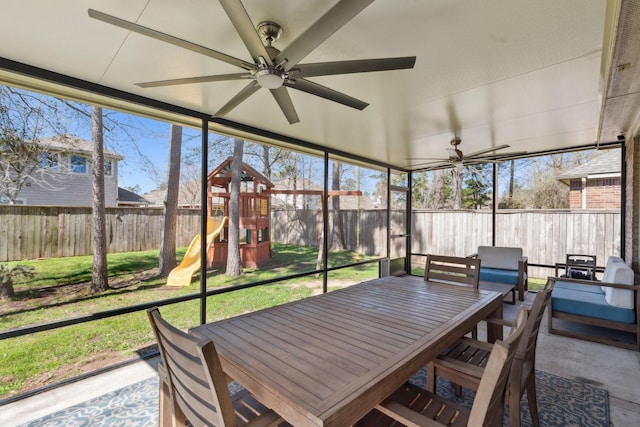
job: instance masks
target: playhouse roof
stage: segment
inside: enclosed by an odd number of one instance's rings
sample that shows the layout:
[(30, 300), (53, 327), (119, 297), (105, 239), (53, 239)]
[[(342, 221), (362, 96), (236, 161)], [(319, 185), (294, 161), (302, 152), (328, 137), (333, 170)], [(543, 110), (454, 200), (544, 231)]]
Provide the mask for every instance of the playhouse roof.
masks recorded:
[[(231, 163), (234, 157), (229, 157), (215, 168), (207, 177), (209, 185), (220, 187), (225, 187), (231, 182)], [(255, 184), (262, 184), (268, 188), (272, 188), (274, 185), (270, 180), (248, 164), (242, 162), (242, 174), (241, 181), (251, 181)]]

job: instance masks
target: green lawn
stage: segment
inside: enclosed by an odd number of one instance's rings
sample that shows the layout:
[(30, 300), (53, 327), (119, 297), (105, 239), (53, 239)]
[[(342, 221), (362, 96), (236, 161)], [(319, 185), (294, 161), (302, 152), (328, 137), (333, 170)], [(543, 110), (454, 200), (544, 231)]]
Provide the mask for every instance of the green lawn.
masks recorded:
[[(156, 301), (200, 291), (199, 275), (195, 275), (190, 286), (182, 288), (165, 287), (166, 279), (153, 276), (158, 264), (158, 250), (108, 255), (108, 272), (111, 289), (100, 295), (91, 295), (88, 290), (92, 265), (92, 256), (26, 261), (18, 263), (34, 267), (36, 278), (18, 281), (15, 286), (16, 299), (0, 304), (0, 330), (7, 330), (111, 310), (115, 308)], [(155, 342), (145, 312), (139, 312), (0, 341), (0, 398), (48, 384), (149, 351)], [(207, 301), (207, 320), (212, 321), (306, 297), (321, 289), (323, 279), (311, 276), (209, 297)], [(273, 244), (273, 256), (268, 265), (260, 269), (247, 270), (239, 277), (226, 277), (223, 268), (207, 272), (207, 288), (211, 289), (276, 278), (296, 273), (315, 270), (317, 248), (311, 248)], [(199, 299), (160, 308), (163, 316), (181, 329), (199, 325)], [(330, 284), (370, 279), (379, 275), (377, 262), (328, 273)], [(356, 254), (345, 251), (330, 253), (330, 265), (341, 265), (353, 262)], [(178, 255), (179, 260), (184, 254), (183, 248)]]
[[(157, 301), (173, 297), (199, 292), (199, 274), (194, 275), (191, 285), (183, 288), (169, 288), (165, 286), (166, 279), (154, 277), (159, 257), (158, 251), (112, 254), (108, 256), (108, 272), (111, 289), (100, 295), (91, 295), (88, 290), (93, 260), (90, 256), (24, 261), (18, 263), (33, 267), (36, 274), (35, 278), (19, 280), (15, 285), (16, 297), (13, 301), (0, 303), (0, 330), (7, 330), (107, 311), (116, 308)], [(0, 341), (0, 398), (52, 383), (151, 351), (155, 342), (145, 312), (124, 315)], [(307, 297), (321, 290), (323, 278), (314, 275), (214, 296), (207, 298), (207, 321), (212, 321)], [(222, 269), (210, 270), (207, 274), (207, 288), (211, 289), (271, 279), (316, 269), (317, 248), (274, 244), (272, 257), (268, 265), (260, 269), (246, 269), (240, 277), (227, 277)], [(184, 329), (200, 324), (199, 299), (160, 308), (163, 316), (176, 326)], [(357, 282), (378, 276), (378, 263), (372, 263), (329, 272), (330, 289), (346, 282)], [(351, 252), (330, 252), (330, 266), (347, 264), (359, 259), (368, 259)], [(529, 289), (541, 289), (547, 280), (530, 278)], [(184, 248), (178, 251), (178, 260), (184, 255)]]

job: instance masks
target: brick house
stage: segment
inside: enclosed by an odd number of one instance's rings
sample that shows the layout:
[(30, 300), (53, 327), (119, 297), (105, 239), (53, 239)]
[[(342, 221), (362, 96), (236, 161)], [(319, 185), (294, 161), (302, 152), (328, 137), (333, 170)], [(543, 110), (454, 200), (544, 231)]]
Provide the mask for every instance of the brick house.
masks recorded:
[(621, 209), (621, 164), (620, 149), (605, 150), (584, 164), (565, 171), (555, 178), (569, 186), (569, 209)]

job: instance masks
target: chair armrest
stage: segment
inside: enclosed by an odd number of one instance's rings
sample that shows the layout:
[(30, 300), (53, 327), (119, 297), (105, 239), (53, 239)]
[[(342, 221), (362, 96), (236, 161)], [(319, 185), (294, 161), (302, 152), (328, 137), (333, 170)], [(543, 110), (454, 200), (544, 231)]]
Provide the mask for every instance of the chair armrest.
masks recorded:
[(571, 283), (582, 284), (601, 287), (602, 286), (624, 289), (630, 290), (637, 293), (640, 288), (640, 286), (635, 285), (631, 285), (619, 283), (609, 283), (600, 281), (596, 281), (588, 280), (567, 278), (553, 277), (548, 277), (548, 280), (554, 282), (559, 281), (567, 283)]
[(564, 269), (566, 272), (566, 264), (562, 263), (555, 263), (555, 276), (558, 277), (559, 277), (559, 271), (560, 269)]
[(488, 323), (496, 324), (498, 325), (507, 326), (511, 327), (514, 324), (510, 321), (508, 321), (500, 318), (490, 317), (492, 318), (488, 318), (482, 319)]
[(519, 271), (521, 268), (525, 273), (528, 272), (528, 257), (526, 256), (524, 256), (520, 258), (518, 262), (518, 267)]

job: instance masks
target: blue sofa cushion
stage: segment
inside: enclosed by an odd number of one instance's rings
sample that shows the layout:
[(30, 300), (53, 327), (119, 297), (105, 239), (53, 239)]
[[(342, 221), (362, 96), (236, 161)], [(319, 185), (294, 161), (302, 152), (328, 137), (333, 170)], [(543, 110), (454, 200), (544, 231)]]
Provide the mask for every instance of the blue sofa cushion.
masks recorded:
[[(590, 317), (631, 324), (635, 323), (636, 316), (633, 309), (627, 309), (611, 306), (605, 300), (604, 293), (587, 292), (580, 290), (570, 288), (566, 286), (557, 287), (557, 283), (552, 292), (552, 298), (551, 302), (553, 311), (561, 312)], [(599, 287), (593, 286), (597, 289)]]
[(554, 286), (554, 289), (567, 289), (597, 294), (602, 295), (604, 298), (605, 293), (602, 289), (601, 282), (593, 282), (599, 285), (589, 285), (578, 283), (571, 283), (567, 282), (557, 281)]
[(480, 280), (505, 283), (514, 285), (518, 285), (518, 271), (516, 270), (498, 269), (494, 268), (480, 267)]

